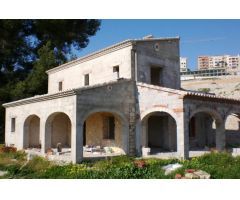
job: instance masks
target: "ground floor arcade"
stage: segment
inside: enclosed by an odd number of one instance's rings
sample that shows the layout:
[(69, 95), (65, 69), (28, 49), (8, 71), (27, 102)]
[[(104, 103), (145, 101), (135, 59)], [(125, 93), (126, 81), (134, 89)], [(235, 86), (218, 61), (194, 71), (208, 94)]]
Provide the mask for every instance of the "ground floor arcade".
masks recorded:
[(113, 84), (111, 88), (105, 86), (78, 91), (70, 91), (57, 94), (41, 96), (10, 103), (5, 105), (6, 109), (6, 144), (10, 146), (15, 146), (19, 149), (37, 149), (39, 153), (44, 156), (48, 155), (62, 157), (67, 154), (68, 160), (77, 163), (88, 157), (101, 157), (119, 155), (125, 154), (135, 156), (152, 156), (186, 158), (206, 152), (214, 150), (222, 151), (222, 150), (240, 147), (240, 135), (239, 122), (240, 106), (238, 100), (226, 99), (220, 98), (210, 95), (189, 94), (185, 91), (177, 90), (144, 84), (137, 84), (138, 101), (133, 97), (132, 85), (127, 82)]

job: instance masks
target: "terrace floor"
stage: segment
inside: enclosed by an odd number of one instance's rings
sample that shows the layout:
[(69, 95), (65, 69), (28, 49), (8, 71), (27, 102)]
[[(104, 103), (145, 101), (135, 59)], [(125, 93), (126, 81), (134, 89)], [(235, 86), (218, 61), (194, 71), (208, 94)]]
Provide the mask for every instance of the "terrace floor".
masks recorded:
[[(71, 148), (63, 148), (61, 153), (57, 153), (57, 149), (53, 149), (55, 148), (52, 149), (54, 153), (51, 155), (50, 155), (46, 153), (44, 156), (46, 158), (51, 161), (53, 161), (65, 163), (70, 163), (71, 161)], [(125, 155), (122, 153), (113, 153), (107, 152), (109, 153), (103, 152), (99, 152), (95, 151), (91, 152), (87, 151), (83, 151), (83, 159), (86, 160), (96, 160), (114, 156)], [(41, 149), (36, 148), (32, 148), (30, 149), (26, 149), (25, 151), (28, 155), (29, 159), (32, 156), (36, 155), (39, 156), (43, 156), (41, 152)]]
[[(63, 148), (61, 153), (57, 153), (57, 149), (53, 149), (54, 153), (50, 155), (45, 154), (44, 157), (51, 161), (55, 161), (61, 163), (70, 163), (71, 161), (71, 149), (69, 148)], [(116, 153), (96, 152), (92, 152), (84, 151), (83, 154), (83, 159), (86, 160), (98, 160), (106, 158), (115, 156), (124, 155), (123, 153)], [(144, 158), (157, 158), (166, 159), (177, 158), (179, 157), (177, 152), (159, 152), (155, 151), (150, 154), (151, 155), (144, 156)], [(197, 157), (207, 153), (208, 153), (212, 152), (208, 150), (196, 150), (192, 151), (189, 151), (189, 156), (190, 158), (195, 157)], [(43, 156), (41, 152), (41, 149), (33, 148), (32, 149), (28, 149), (24, 151), (28, 154), (28, 157), (35, 156), (33, 155)], [(231, 150), (228, 151), (234, 156), (239, 156), (240, 154), (240, 148), (235, 148)]]

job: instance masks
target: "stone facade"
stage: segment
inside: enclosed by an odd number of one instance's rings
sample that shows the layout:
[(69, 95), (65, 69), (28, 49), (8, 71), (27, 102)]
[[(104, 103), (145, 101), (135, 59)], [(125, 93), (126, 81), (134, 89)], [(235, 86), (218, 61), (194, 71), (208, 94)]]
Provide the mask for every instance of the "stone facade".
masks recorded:
[[(6, 145), (15, 146), (19, 149), (38, 147), (44, 155), (49, 148), (56, 148), (58, 143), (71, 149), (71, 159), (73, 163), (81, 162), (83, 158), (84, 145), (116, 148), (129, 155), (142, 155), (142, 148), (150, 148), (150, 154), (159, 155), (169, 155), (179, 158), (188, 158), (191, 148), (202, 149), (212, 144), (219, 150), (224, 150), (226, 142), (225, 123), (229, 115), (239, 116), (240, 108), (239, 101), (234, 99), (222, 98), (216, 96), (182, 90), (180, 83), (179, 46), (179, 38), (146, 38), (137, 40), (127, 40), (84, 57), (47, 71), (49, 77), (48, 94), (34, 97), (4, 104), (6, 111)], [(230, 143), (236, 139), (230, 139)]]

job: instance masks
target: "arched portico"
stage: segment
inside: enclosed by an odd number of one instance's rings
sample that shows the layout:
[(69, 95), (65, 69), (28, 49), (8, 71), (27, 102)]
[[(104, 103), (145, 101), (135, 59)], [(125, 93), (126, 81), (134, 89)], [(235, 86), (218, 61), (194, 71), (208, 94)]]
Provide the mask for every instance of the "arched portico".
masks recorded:
[(236, 111), (230, 111), (227, 115), (225, 121), (225, 125), (226, 143), (226, 147), (231, 148), (235, 148), (240, 146), (240, 112)]
[(40, 119), (37, 115), (33, 114), (26, 118), (24, 122), (23, 133), (23, 146), (25, 149), (28, 148), (38, 148), (42, 147), (40, 145)]
[(189, 123), (189, 149), (192, 150), (208, 150), (211, 148), (215, 148), (219, 150), (223, 150), (225, 147), (225, 137), (224, 126), (224, 122), (220, 113), (219, 113), (215, 110), (207, 108), (200, 108), (191, 113)]
[(127, 121), (124, 116), (124, 115), (117, 111), (110, 109), (94, 109), (84, 115), (83, 118), (84, 123), (83, 126), (83, 146), (92, 146), (96, 147), (97, 146), (102, 148), (105, 147), (110, 147), (115, 152), (127, 154), (128, 152), (128, 125)]
[(141, 141), (142, 147), (147, 147), (151, 149), (151, 154), (162, 152), (176, 152), (177, 150), (177, 125), (176, 116), (173, 112), (166, 110), (158, 110), (154, 109), (147, 113), (143, 113), (141, 118), (142, 134), (141, 133), (142, 139)]
[(71, 146), (71, 134), (72, 124), (70, 118), (66, 113), (60, 112), (57, 112), (50, 114), (47, 119), (45, 125), (45, 151), (49, 148), (56, 148), (58, 143), (59, 143), (63, 146), (62, 147), (70, 148)]

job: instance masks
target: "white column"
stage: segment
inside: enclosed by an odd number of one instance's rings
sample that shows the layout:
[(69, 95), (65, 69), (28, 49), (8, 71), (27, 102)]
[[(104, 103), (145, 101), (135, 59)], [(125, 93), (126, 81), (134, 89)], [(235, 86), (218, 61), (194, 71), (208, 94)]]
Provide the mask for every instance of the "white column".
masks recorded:
[[(16, 145), (18, 150), (20, 150), (24, 149), (25, 145), (25, 140), (24, 140), (25, 138), (24, 133), (25, 129), (24, 125), (24, 121), (19, 121), (21, 122), (17, 123), (18, 118), (16, 118), (16, 125), (15, 129), (16, 128), (14, 133), (11, 132), (11, 121), (9, 124), (8, 129), (10, 130), (7, 130), (7, 126), (6, 124), (5, 131), (6, 129), (5, 133), (10, 133), (8, 137), (10, 136), (11, 138), (12, 134), (16, 134)], [(12, 143), (8, 141), (8, 146), (9, 144), (10, 143)], [(5, 139), (6, 141), (7, 136), (5, 135), (6, 138)]]
[(47, 149), (51, 148), (51, 145), (52, 141), (51, 143), (52, 133), (52, 119), (50, 119), (46, 117), (47, 118), (40, 119), (40, 130), (41, 140), (42, 144), (41, 151), (43, 155), (47, 152)]
[(47, 139), (46, 133), (47, 134), (45, 129), (46, 123), (45, 125), (46, 121), (47, 120), (40, 118), (40, 134), (41, 140), (40, 138), (41, 142), (41, 152), (43, 156), (46, 152), (47, 148), (49, 148), (49, 144), (46, 145), (46, 141), (48, 143), (49, 141)]

